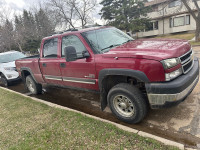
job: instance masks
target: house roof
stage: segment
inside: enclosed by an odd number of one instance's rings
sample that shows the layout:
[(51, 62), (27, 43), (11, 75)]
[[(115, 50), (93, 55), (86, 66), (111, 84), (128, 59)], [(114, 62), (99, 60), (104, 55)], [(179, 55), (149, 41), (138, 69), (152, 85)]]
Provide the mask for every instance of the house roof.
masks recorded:
[(169, 1), (171, 0), (154, 0), (146, 3), (145, 2), (145, 6), (150, 6), (155, 5)]

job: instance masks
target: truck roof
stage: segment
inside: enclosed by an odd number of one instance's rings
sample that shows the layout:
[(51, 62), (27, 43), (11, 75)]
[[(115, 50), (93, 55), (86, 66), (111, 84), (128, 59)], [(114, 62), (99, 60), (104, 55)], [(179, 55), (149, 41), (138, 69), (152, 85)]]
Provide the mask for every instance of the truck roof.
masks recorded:
[(69, 30), (54, 34), (50, 36), (46, 37), (43, 38), (43, 40), (47, 39), (51, 37), (57, 37), (61, 35), (67, 35), (67, 34), (72, 32), (75, 33), (81, 33), (89, 31), (96, 30), (104, 28), (108, 28), (112, 26), (98, 26), (96, 27), (92, 27), (81, 29), (77, 29), (69, 31), (71, 30)]

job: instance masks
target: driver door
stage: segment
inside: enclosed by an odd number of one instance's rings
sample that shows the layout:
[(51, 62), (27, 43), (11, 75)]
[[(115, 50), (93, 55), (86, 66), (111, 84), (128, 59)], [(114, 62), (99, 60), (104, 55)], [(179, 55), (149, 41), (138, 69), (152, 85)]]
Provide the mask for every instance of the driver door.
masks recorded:
[[(66, 86), (74, 87), (79, 88), (93, 89), (93, 90), (97, 88), (96, 76), (95, 69), (95, 64), (94, 59), (91, 55), (87, 58), (80, 58), (83, 57), (82, 53), (87, 50), (82, 42), (78, 36), (74, 35), (67, 35), (62, 38), (62, 56), (60, 68), (63, 80), (63, 84)], [(70, 46), (74, 47), (76, 51), (77, 59), (74, 60), (69, 62), (66, 61), (65, 56), (64, 49), (69, 46)]]

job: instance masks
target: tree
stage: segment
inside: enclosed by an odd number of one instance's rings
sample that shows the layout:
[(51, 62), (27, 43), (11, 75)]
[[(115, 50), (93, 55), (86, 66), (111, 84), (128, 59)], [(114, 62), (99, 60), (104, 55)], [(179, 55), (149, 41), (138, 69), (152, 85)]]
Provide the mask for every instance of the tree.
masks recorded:
[[(149, 12), (150, 8), (148, 7), (144, 7), (144, 2), (146, 1), (138, 1), (136, 4), (135, 0), (104, 0), (99, 4), (103, 5), (103, 7), (100, 14), (102, 17), (104, 19), (109, 21), (109, 24), (117, 27), (128, 32), (129, 30), (138, 31), (136, 30), (141, 30), (145, 28), (145, 23), (149, 21), (146, 17), (147, 16), (147, 12)], [(138, 28), (135, 26), (134, 25), (136, 24), (141, 26)]]
[(23, 48), (22, 50), (23, 45), (25, 42), (25, 37), (24, 39), (25, 33), (23, 24), (23, 20), (21, 16), (17, 17), (19, 16), (15, 16), (15, 22), (14, 20), (15, 24), (14, 39), (16, 46), (17, 47), (18, 47), (21, 52), (23, 52)]
[(97, 0), (85, 0), (79, 1), (75, 0), (77, 1), (73, 1), (72, 7), (73, 5), (75, 9), (75, 17), (79, 18), (77, 19), (81, 21), (81, 25), (83, 29), (86, 25), (87, 24), (91, 22), (92, 21), (91, 16), (92, 11), (94, 10), (97, 5)]
[(182, 0), (183, 3), (187, 9), (194, 19), (196, 23), (196, 27), (195, 38), (196, 41), (200, 41), (200, 7), (198, 3), (197, 4), (197, 0), (192, 0), (195, 6), (196, 11), (197, 9), (197, 14), (195, 14), (195, 12), (193, 8), (191, 7), (190, 2), (192, 1), (188, 0)]
[(27, 11), (28, 10), (23, 10), (23, 14), (20, 16), (15, 16), (15, 30), (14, 39), (15, 43), (21, 52), (25, 50), (30, 50), (26, 43), (29, 41), (36, 40), (37, 38), (37, 30), (36, 26), (35, 19), (32, 13)]
[(15, 17), (15, 21), (14, 40), (16, 45), (20, 51), (35, 51), (39, 48), (40, 44), (42, 38), (49, 35), (54, 31), (55, 27), (54, 25), (45, 11), (41, 8), (40, 9), (35, 12), (35, 13), (25, 10), (24, 10), (22, 15), (16, 16)]
[(51, 14), (55, 19), (55, 20), (61, 24), (66, 23), (64, 24), (71, 26), (69, 27), (75, 28), (73, 23), (73, 19), (75, 10), (73, 5), (71, 4), (73, 4), (75, 0), (72, 0), (72, 3), (71, 0), (51, 0), (47, 2), (47, 4), (49, 7), (50, 11), (49, 11)]
[(14, 44), (13, 37), (13, 26), (12, 22), (7, 19), (6, 20), (5, 24), (1, 27), (1, 38), (2, 36), (1, 41), (1, 46), (4, 50), (2, 51), (11, 50), (12, 45)]
[(39, 39), (43, 38), (43, 37), (47, 36), (55, 30), (55, 25), (51, 21), (48, 16), (42, 8), (41, 7), (37, 13), (36, 11), (35, 18), (37, 30), (37, 35)]
[(76, 0), (51, 0), (47, 2), (47, 4), (49, 7), (52, 16), (54, 16), (55, 20), (61, 24), (64, 24), (70, 28), (75, 28), (75, 24), (77, 24), (77, 22), (81, 22), (80, 23), (83, 29), (84, 28), (86, 24), (90, 23), (92, 21), (92, 17), (91, 16), (92, 12), (95, 8), (97, 5), (97, 0), (80, 0), (82, 1)]

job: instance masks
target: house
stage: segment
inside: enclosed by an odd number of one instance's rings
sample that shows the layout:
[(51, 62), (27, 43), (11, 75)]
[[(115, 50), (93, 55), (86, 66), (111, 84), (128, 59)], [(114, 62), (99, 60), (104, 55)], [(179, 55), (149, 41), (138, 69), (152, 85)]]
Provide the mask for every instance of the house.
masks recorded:
[[(195, 21), (192, 16), (188, 11), (187, 9), (181, 1), (182, 0), (176, 0), (172, 1), (166, 0), (154, 0), (149, 2), (145, 3), (145, 6), (149, 6), (153, 9), (152, 10), (151, 12), (147, 14), (150, 19), (151, 17), (152, 22), (151, 23), (147, 28), (146, 30), (137, 33), (138, 37), (145, 37), (152, 36), (175, 33), (188, 31), (193, 32), (195, 31), (196, 27)], [(194, 4), (193, 0), (188, 0), (188, 3), (194, 12), (195, 11), (197, 14), (197, 10)], [(200, 0), (197, 0), (198, 4), (200, 4)]]

